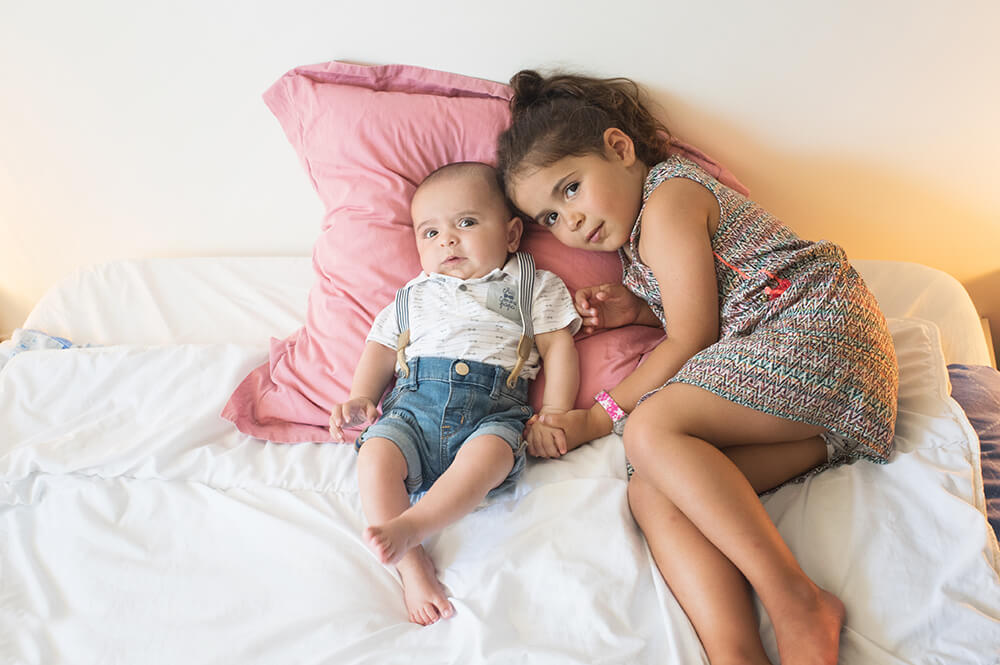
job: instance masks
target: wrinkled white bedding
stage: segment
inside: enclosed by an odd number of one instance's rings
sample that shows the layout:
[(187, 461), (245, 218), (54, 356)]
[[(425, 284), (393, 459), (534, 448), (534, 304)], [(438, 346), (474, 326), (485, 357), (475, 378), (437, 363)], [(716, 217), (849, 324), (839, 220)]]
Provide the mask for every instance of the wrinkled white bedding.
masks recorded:
[[(79, 269), (50, 289), (31, 312), (24, 325), (83, 344), (119, 344), (235, 343), (266, 348), (269, 336), (282, 339), (301, 326), (305, 318), (307, 297), (315, 276), (309, 258), (240, 257), (218, 258), (197, 258), (115, 261)], [(961, 284), (947, 273), (919, 264), (893, 261), (860, 260), (852, 262), (875, 294), (883, 313), (889, 318), (916, 318), (931, 321), (938, 327), (946, 363), (991, 364), (976, 308)]]
[[(217, 415), (236, 383), (266, 356), (262, 345), (202, 344), (149, 346), (144, 344), (21, 353), (0, 372), (0, 662), (11, 663), (681, 663), (705, 662), (695, 633), (659, 577), (627, 509), (621, 440), (609, 435), (559, 460), (532, 463), (515, 492), (495, 500), (428, 541), (458, 614), (427, 629), (407, 623), (397, 576), (374, 560), (359, 539), (362, 521), (350, 445), (273, 445), (243, 436)], [(1000, 588), (996, 543), (984, 515), (977, 440), (958, 406), (947, 396), (945, 367), (935, 327), (915, 320), (890, 322), (902, 370), (896, 453), (888, 466), (860, 463), (830, 471), (765, 498), (766, 507), (807, 572), (844, 600), (848, 612), (840, 662), (852, 665), (959, 663), (994, 665), (1000, 653)], [(767, 616), (762, 614), (762, 631), (776, 661)]]

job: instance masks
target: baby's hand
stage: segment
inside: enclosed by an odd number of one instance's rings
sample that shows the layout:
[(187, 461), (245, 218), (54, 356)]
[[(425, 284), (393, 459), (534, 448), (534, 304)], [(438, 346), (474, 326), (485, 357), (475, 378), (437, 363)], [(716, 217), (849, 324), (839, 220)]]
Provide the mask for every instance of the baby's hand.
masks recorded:
[(330, 419), (330, 432), (334, 441), (344, 442), (343, 428), (350, 427), (364, 423), (372, 423), (378, 418), (378, 411), (373, 401), (364, 397), (357, 397), (344, 403), (334, 404)]
[(524, 437), (527, 443), (527, 452), (534, 457), (549, 458), (562, 457), (567, 451), (565, 433), (559, 428), (540, 422), (539, 416), (535, 415), (525, 424)]

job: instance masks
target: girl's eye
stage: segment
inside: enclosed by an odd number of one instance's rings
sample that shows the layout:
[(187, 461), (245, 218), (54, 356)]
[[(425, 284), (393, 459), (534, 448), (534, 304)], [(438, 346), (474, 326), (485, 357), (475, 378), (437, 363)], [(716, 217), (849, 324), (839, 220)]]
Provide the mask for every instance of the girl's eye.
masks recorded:
[(558, 220), (558, 213), (554, 212), (550, 212), (542, 217), (541, 222), (542, 226), (549, 227), (553, 227)]
[(564, 193), (567, 198), (575, 196), (578, 191), (579, 187), (579, 182), (573, 182), (566, 186)]
[(424, 231), (423, 236), (426, 239), (431, 239), (435, 237), (438, 233), (435, 229), (429, 229)]
[(478, 222), (472, 218), (464, 218), (458, 222), (459, 227), (463, 228), (467, 228), (474, 225)]

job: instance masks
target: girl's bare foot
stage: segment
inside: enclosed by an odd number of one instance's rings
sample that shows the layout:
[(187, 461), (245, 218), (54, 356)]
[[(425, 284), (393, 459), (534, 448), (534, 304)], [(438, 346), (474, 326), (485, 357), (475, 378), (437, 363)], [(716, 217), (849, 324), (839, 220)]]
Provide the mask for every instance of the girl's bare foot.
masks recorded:
[(381, 562), (388, 565), (397, 563), (406, 555), (409, 550), (419, 544), (421, 539), (407, 520), (398, 517), (379, 525), (368, 526), (363, 533), (365, 543)]
[(404, 589), (404, 601), (408, 610), (410, 621), (425, 626), (432, 624), (442, 618), (450, 618), (454, 613), (454, 609), (436, 575), (434, 564), (421, 546), (409, 550), (409, 554), (400, 561), (397, 569), (401, 576)]
[(845, 609), (843, 603), (834, 595), (818, 587), (813, 587), (814, 591), (806, 597), (797, 611), (785, 613), (780, 622), (772, 615), (781, 663), (785, 665), (835, 665), (838, 661), (840, 633), (845, 619)]

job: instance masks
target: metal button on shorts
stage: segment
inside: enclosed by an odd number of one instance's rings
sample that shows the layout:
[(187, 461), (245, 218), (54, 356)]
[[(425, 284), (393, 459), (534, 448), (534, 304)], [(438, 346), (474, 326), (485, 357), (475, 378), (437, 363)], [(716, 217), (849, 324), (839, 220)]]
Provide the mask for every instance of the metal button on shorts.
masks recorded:
[(457, 362), (454, 367), (456, 373), (461, 376), (464, 376), (468, 374), (470, 370), (469, 366), (463, 362)]

